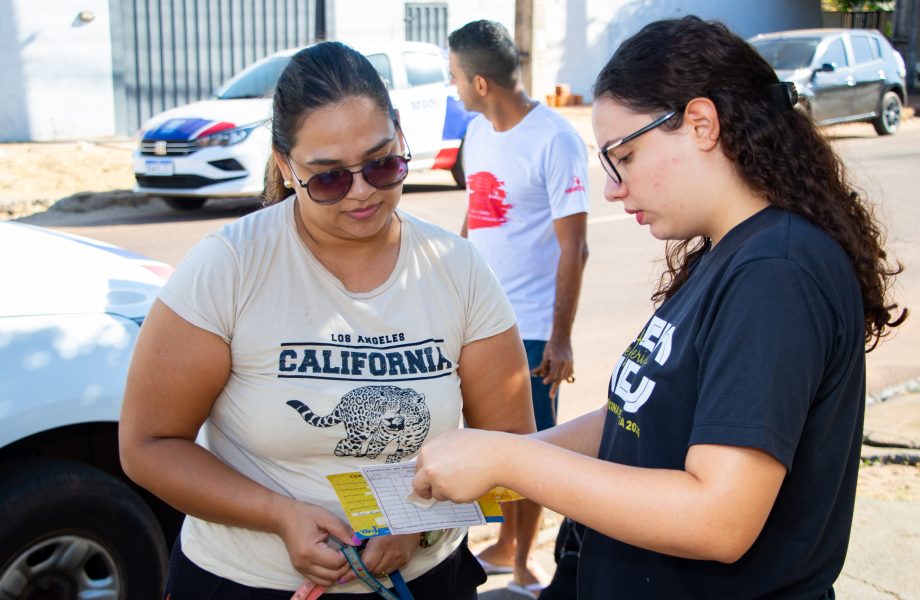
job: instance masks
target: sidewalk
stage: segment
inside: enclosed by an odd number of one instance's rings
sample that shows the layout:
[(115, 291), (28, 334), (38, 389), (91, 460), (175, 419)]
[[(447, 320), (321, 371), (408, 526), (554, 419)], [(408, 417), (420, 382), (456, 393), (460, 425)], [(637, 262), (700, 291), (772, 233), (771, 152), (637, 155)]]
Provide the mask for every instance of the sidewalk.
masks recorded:
[[(920, 600), (920, 473), (920, 382), (915, 382), (890, 399), (872, 402), (867, 408), (864, 431), (863, 462), (860, 470), (855, 511), (848, 554), (843, 570), (834, 587), (839, 600)], [(554, 542), (560, 516), (551, 512), (546, 516), (532, 557), (550, 574), (555, 570), (553, 555)], [(521, 600), (525, 597), (506, 590), (511, 575), (493, 575), (479, 590), (482, 600)], [(470, 530), (471, 549), (476, 552), (488, 546), (497, 534), (497, 525)]]

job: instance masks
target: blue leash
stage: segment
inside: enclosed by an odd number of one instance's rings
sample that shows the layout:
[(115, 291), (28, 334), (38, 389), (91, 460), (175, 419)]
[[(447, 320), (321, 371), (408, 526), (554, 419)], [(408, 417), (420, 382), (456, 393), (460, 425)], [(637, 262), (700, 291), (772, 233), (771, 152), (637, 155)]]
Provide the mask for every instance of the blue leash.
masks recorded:
[(389, 575), (395, 589), (401, 600), (414, 600), (410, 590), (407, 585), (400, 572), (397, 570), (390, 574)]
[(367, 569), (360, 556), (358, 547), (345, 544), (333, 536), (329, 536), (327, 544), (342, 552), (352, 570), (361, 581), (370, 589), (387, 600), (414, 600), (412, 595), (404, 579), (398, 570), (388, 575), (397, 594), (395, 595), (389, 590)]

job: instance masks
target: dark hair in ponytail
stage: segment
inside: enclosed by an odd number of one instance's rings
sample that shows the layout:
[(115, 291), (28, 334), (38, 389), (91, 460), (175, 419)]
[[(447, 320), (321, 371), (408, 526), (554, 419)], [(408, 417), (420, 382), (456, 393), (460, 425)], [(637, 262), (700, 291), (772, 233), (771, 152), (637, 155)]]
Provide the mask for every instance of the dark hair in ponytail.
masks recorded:
[[(803, 216), (837, 241), (849, 256), (860, 283), (865, 313), (865, 341), (870, 351), (907, 317), (907, 309), (900, 310), (888, 297), (893, 278), (903, 270), (901, 263), (890, 264), (883, 246), (882, 231), (868, 202), (847, 183), (844, 167), (825, 138), (820, 135), (809, 116), (776, 100), (777, 78), (773, 69), (752, 47), (721, 24), (691, 17), (653, 22), (624, 42), (599, 74), (594, 89), (595, 97), (608, 97), (638, 113), (661, 113), (684, 107), (692, 98), (709, 97), (718, 109), (721, 147), (745, 182), (775, 206)], [(708, 240), (698, 238), (667, 243), (666, 270), (652, 299), (658, 303), (672, 296), (688, 278), (688, 268), (708, 246)], [(681, 126), (680, 114), (663, 126), (673, 129)]]
[[(271, 123), (272, 146), (285, 155), (296, 145), (296, 134), (305, 118), (314, 110), (340, 102), (351, 97), (369, 97), (387, 115), (393, 119), (395, 113), (384, 81), (365, 56), (341, 42), (323, 42), (301, 50), (294, 55), (279, 77), (273, 97), (273, 111)], [(272, 204), (282, 200), (292, 193), (283, 186), (283, 177), (274, 160), (270, 160), (266, 169), (264, 195), (265, 204)]]

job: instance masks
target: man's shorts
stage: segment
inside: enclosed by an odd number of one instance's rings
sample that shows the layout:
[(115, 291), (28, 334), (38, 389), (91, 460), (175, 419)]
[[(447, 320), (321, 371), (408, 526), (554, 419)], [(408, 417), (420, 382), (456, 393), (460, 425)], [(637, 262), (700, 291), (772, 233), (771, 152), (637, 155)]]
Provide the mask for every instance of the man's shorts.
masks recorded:
[[(532, 400), (537, 430), (541, 431), (555, 426), (559, 395), (558, 389), (555, 400), (551, 400), (549, 396), (551, 385), (543, 384), (541, 377), (531, 377)], [(524, 340), (524, 345), (530, 370), (539, 367), (542, 361), (546, 341), (534, 340)]]

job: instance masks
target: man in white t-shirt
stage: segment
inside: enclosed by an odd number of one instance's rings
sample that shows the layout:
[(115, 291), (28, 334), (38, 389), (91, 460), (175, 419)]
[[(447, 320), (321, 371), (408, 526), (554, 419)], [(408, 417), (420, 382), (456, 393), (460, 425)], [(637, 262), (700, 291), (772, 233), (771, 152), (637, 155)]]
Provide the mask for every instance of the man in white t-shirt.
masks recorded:
[[(586, 146), (573, 127), (555, 111), (529, 98), (520, 80), (519, 54), (507, 30), (499, 23), (483, 20), (470, 23), (450, 34), (450, 70), (459, 95), (467, 110), (481, 112), (469, 125), (462, 149), (469, 201), (467, 215), (462, 232), (484, 256), (498, 278), (513, 307), (534, 377), (531, 381), (537, 430), (555, 426), (558, 385), (573, 375), (571, 333), (587, 254), (586, 227), (588, 206)], [(498, 542), (478, 555), (487, 572), (514, 572), (514, 591), (535, 595), (544, 587), (534, 565), (528, 565), (527, 557), (537, 532), (542, 507), (526, 501), (517, 503), (503, 525)]]

